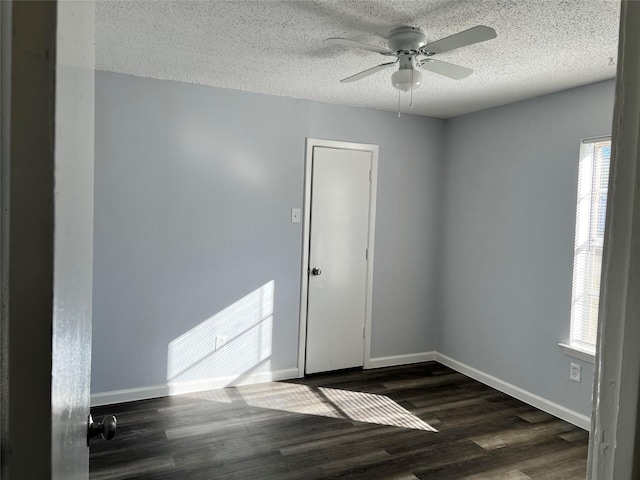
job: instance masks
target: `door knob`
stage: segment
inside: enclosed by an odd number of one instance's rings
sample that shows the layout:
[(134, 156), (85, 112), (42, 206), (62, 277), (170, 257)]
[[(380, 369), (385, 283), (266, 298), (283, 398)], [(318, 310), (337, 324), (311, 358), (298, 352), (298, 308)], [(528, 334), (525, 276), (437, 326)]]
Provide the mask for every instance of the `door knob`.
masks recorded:
[(316, 276), (321, 275), (322, 272), (320, 268), (315, 267), (315, 268), (312, 269), (311, 273)]
[(117, 420), (115, 416), (107, 416), (103, 418), (102, 422), (95, 422), (90, 414), (88, 418), (88, 432), (87, 443), (92, 438), (97, 436), (101, 436), (106, 441), (110, 440), (115, 437), (117, 425)]

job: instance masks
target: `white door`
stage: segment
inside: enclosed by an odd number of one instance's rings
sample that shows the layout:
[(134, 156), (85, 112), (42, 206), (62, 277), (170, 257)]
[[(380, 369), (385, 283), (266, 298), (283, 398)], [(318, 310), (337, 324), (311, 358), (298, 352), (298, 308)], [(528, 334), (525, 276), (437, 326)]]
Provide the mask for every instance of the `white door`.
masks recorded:
[(75, 2), (17, 2), (1, 2), (2, 32), (2, 100), (0, 107), (2, 120), (2, 160), (2, 334), (2, 361), (2, 473), (9, 478), (87, 479), (88, 475), (87, 419), (89, 411), (92, 291), (94, 122), (94, 5), (91, 1)]
[(57, 6), (56, 57), (54, 191), (54, 305), (53, 317), (51, 411), (52, 421), (52, 479), (88, 478), (87, 420), (89, 412), (91, 368), (93, 248), (94, 109), (95, 67), (95, 7), (93, 1), (71, 2), (58, 0)]
[(373, 152), (369, 151), (313, 146), (310, 213), (306, 347), (306, 374), (362, 366), (364, 361), (365, 345), (364, 339), (367, 304), (369, 230), (370, 225), (371, 175)]

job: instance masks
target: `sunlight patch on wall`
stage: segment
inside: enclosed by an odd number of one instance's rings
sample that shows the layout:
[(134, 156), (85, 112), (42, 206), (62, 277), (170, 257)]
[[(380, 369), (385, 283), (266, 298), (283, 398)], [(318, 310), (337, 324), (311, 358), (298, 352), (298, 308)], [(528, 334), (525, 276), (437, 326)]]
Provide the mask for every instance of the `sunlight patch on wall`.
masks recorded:
[(209, 318), (168, 344), (167, 384), (172, 395), (202, 389), (220, 388), (236, 384), (246, 375), (270, 371), (271, 364), (274, 297), (275, 286), (272, 280)]

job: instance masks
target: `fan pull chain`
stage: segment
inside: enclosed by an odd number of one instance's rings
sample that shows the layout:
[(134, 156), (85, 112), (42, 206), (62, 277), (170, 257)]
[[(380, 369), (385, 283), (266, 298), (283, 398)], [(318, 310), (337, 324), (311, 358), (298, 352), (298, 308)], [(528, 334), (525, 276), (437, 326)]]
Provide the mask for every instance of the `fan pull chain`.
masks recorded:
[(398, 118), (402, 117), (401, 116), (400, 108), (401, 94), (400, 90), (398, 90)]
[(412, 78), (410, 93), (410, 108), (413, 108), (413, 99), (414, 81), (414, 74), (415, 70), (412, 68), (411, 72)]

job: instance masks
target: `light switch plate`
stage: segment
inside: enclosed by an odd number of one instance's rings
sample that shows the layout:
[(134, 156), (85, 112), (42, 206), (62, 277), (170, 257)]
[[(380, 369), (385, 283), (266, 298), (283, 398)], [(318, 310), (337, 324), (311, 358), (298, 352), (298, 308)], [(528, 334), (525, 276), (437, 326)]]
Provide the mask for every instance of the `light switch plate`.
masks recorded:
[(301, 212), (300, 208), (292, 208), (291, 211), (291, 222), (294, 223), (300, 223), (301, 219)]

